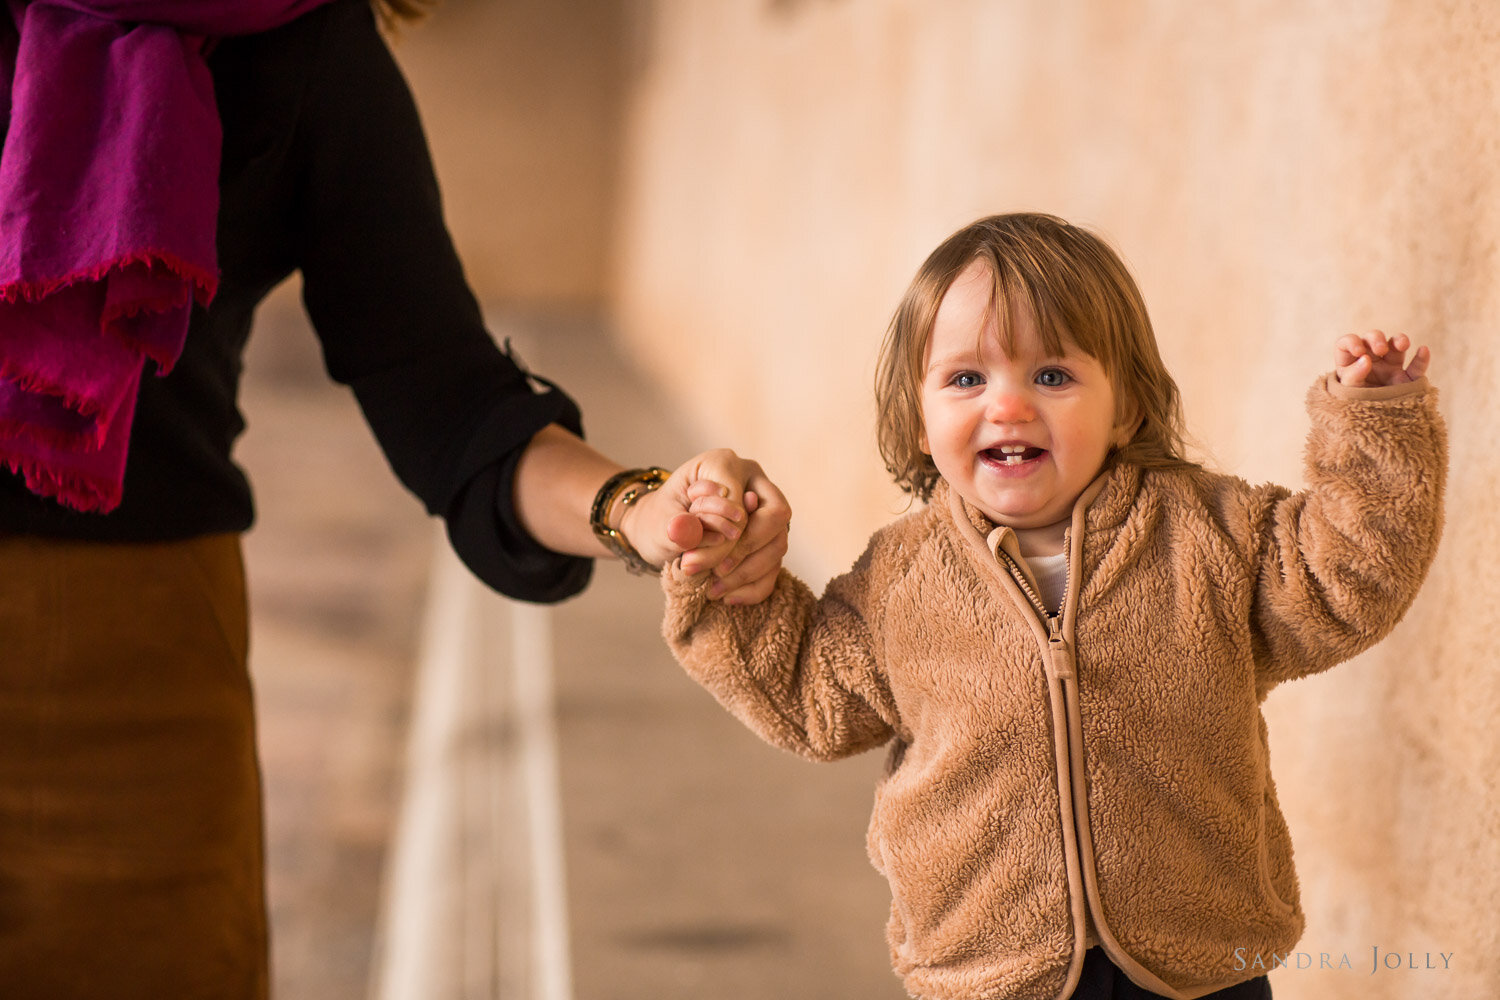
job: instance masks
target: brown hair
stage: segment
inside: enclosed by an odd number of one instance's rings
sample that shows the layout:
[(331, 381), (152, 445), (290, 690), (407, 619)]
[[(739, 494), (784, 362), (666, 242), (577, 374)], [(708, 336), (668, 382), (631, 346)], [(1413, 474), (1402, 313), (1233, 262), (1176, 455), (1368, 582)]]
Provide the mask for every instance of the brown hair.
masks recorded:
[(370, 0), (382, 26), (389, 31), (394, 30), (401, 21), (414, 22), (425, 17), (439, 0)]
[(1128, 462), (1145, 467), (1191, 466), (1186, 458), (1179, 389), (1161, 359), (1145, 304), (1132, 277), (1114, 250), (1097, 235), (1051, 215), (1022, 213), (985, 217), (955, 232), (933, 251), (919, 269), (894, 314), (882, 345), (876, 374), (877, 434), (881, 455), (898, 485), (925, 501), (939, 477), (935, 464), (919, 447), (923, 429), (921, 395), (923, 361), (939, 305), (954, 280), (975, 261), (982, 262), (994, 278), (994, 310), (1003, 349), (1013, 352), (1012, 315), (1022, 308), (1032, 317), (1046, 351), (1061, 355), (1068, 343), (1097, 359), (1108, 375), (1122, 407), (1133, 405), (1139, 424), (1128, 442), (1111, 453), (1108, 462)]

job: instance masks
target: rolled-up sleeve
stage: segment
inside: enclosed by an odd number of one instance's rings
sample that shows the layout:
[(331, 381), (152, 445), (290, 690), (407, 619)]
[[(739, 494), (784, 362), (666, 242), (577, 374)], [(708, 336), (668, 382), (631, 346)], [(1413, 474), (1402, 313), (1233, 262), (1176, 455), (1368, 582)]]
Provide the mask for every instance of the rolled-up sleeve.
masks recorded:
[(351, 388), (394, 473), (431, 513), (444, 517), (455, 550), (468, 567), (490, 587), (518, 599), (553, 602), (578, 592), (588, 583), (593, 561), (545, 550), (523, 530), (513, 508), (513, 480), (520, 454), (536, 431), (554, 422), (582, 434), (579, 408), (561, 389), (531, 376), (489, 335), (443, 219), (439, 190), (412, 94), (377, 30), (368, 3), (346, 0), (328, 7), (316, 69), (310, 77), (297, 132), (298, 156), (304, 166), (298, 263), (303, 275), (303, 298), (319, 338), (329, 376)]

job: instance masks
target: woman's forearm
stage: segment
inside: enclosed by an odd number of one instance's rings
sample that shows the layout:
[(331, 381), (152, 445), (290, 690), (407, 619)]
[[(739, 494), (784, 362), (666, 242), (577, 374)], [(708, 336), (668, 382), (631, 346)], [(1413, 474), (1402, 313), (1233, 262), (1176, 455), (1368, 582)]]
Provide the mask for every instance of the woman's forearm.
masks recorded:
[(613, 475), (623, 467), (596, 451), (581, 439), (558, 425), (549, 425), (535, 435), (523, 454), (515, 474), (513, 499), (519, 520), (536, 541), (554, 551), (586, 557), (607, 557), (611, 554), (595, 536), (590, 526), (590, 511), (596, 492)]

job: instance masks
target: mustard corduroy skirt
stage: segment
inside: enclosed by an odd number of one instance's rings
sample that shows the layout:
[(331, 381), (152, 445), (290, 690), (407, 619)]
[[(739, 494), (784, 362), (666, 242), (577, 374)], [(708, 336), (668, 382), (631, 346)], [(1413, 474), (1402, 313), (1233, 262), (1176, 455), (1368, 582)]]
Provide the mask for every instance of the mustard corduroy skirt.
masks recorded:
[(0, 996), (12, 1000), (263, 998), (267, 993), (267, 953), (260, 785), (247, 657), (247, 618), (243, 569), (238, 536), (226, 535), (162, 544), (101, 544), (0, 536)]

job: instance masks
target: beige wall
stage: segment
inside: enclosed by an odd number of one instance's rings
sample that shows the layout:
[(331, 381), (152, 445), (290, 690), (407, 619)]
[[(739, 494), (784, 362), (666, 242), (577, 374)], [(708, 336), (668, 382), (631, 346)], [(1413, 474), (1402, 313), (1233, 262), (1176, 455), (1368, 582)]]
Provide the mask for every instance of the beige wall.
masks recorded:
[[(1452, 433), (1450, 520), (1435, 572), (1407, 620), (1382, 647), (1329, 675), (1291, 685), (1271, 696), (1273, 759), (1296, 840), (1309, 926), (1301, 951), (1350, 957), (1354, 971), (1277, 973), (1278, 998), (1474, 998), (1500, 995), (1500, 741), (1492, 734), (1500, 709), (1500, 528), (1485, 514), (1500, 483), (1495, 322), (1500, 315), (1500, 6), (1489, 0), (1221, 0), (858, 0), (659, 0), (635, 4), (647, 21), (631, 84), (613, 299), (625, 339), (711, 441), (730, 443), (764, 460), (796, 505), (795, 562), (816, 578), (848, 566), (870, 531), (901, 506), (875, 458), (869, 385), (878, 337), (917, 263), (946, 233), (984, 212), (1037, 208), (1102, 229), (1124, 250), (1151, 304), (1165, 356), (1184, 387), (1190, 426), (1215, 464), (1253, 478), (1297, 483), (1306, 421), (1300, 401), (1340, 332), (1380, 325), (1430, 343)], [(1368, 973), (1374, 947), (1441, 968)]]
[(485, 303), (507, 309), (596, 310), (602, 302), (612, 221), (620, 119), (622, 11), (620, 0), (444, 0), (430, 19), (402, 30), (393, 47), (422, 110), (444, 195), (449, 223), (471, 281)]

